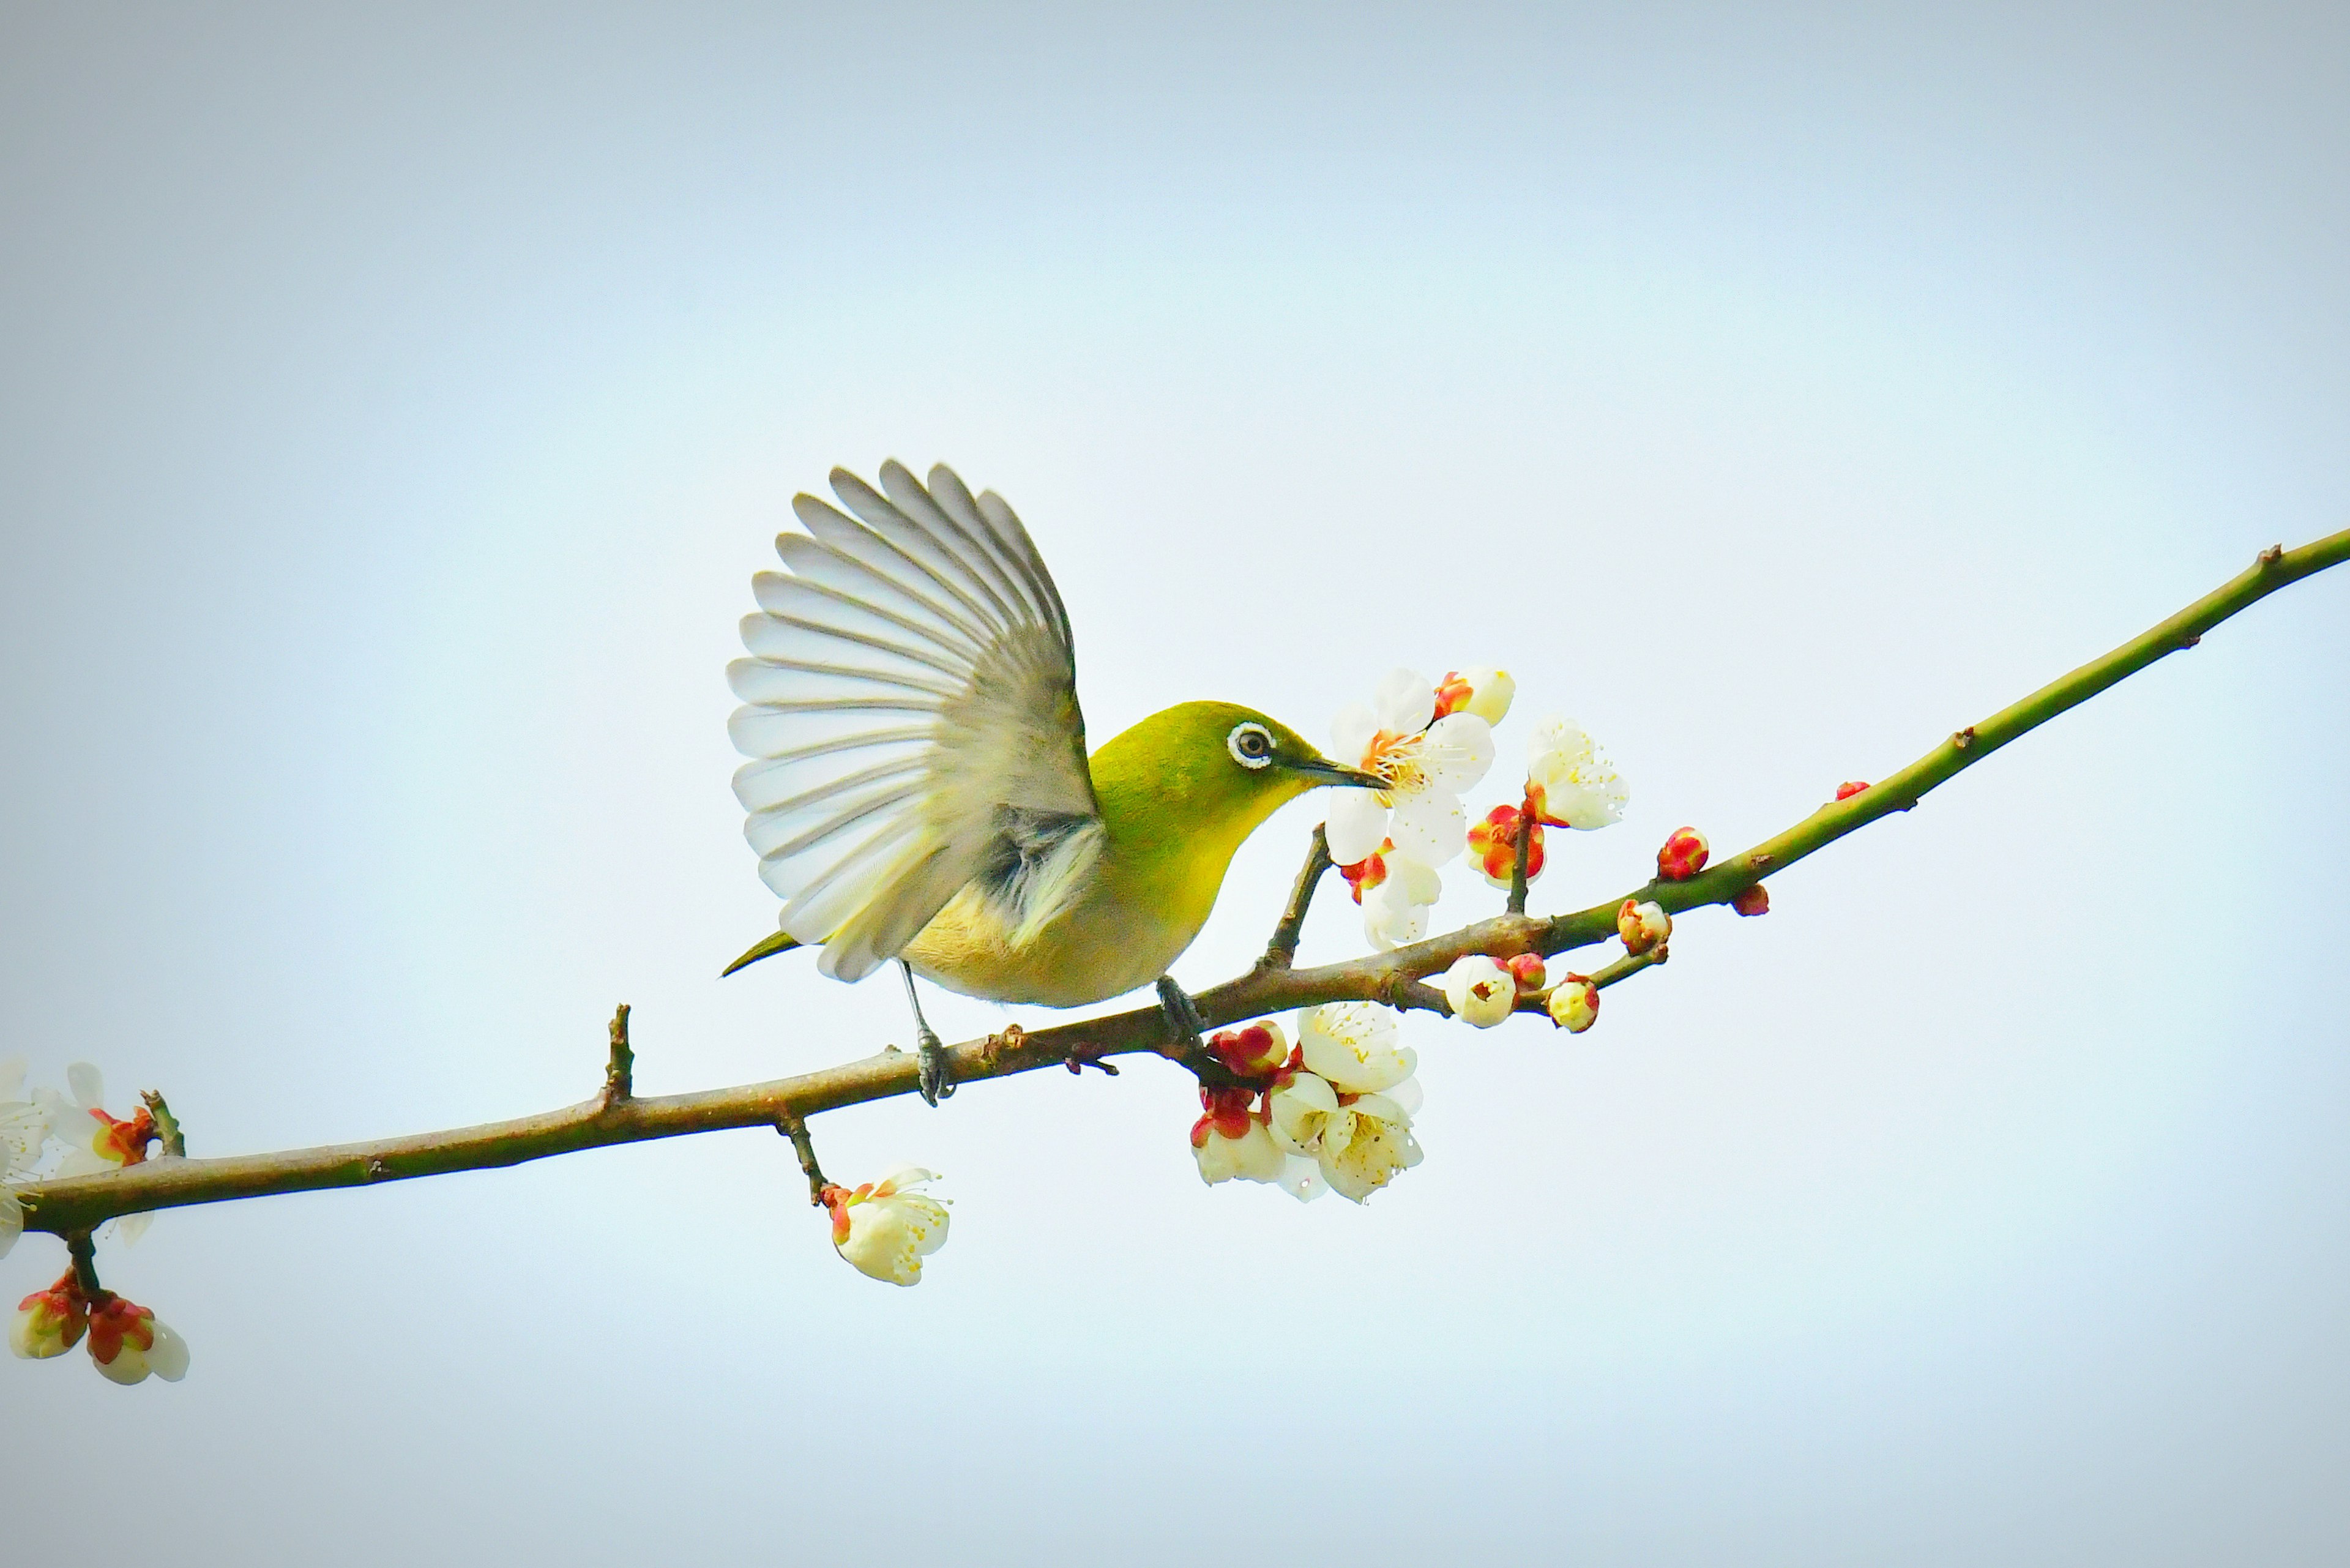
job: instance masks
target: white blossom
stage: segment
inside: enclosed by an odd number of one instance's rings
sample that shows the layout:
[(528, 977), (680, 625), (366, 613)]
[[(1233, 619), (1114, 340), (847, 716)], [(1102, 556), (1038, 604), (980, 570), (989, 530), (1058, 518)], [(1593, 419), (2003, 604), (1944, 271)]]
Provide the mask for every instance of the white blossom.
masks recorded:
[(1315, 1073), (1301, 1072), (1272, 1096), (1270, 1132), (1276, 1146), (1290, 1158), (1280, 1183), (1302, 1200), (1310, 1201), (1326, 1187), (1358, 1203), (1400, 1170), (1419, 1164), (1423, 1155), (1409, 1129), (1420, 1097), (1416, 1079), (1405, 1078), (1380, 1093), (1342, 1093)]
[(1286, 1169), (1286, 1155), (1275, 1143), (1265, 1123), (1249, 1116), (1245, 1133), (1233, 1138), (1211, 1127), (1194, 1144), (1194, 1152), (1202, 1181), (1211, 1185), (1236, 1179), (1260, 1182), (1278, 1181)]
[(1430, 909), (1440, 898), (1442, 883), (1436, 869), (1390, 847), (1371, 861), (1378, 872), (1358, 883), (1366, 938), (1377, 950), (1386, 950), (1417, 941), (1428, 933)]
[(1516, 981), (1509, 970), (1488, 955), (1470, 954), (1458, 959), (1437, 981), (1457, 1019), (1481, 1030), (1494, 1027), (1507, 1019), (1513, 1009), (1517, 992)]
[(1544, 821), (1575, 829), (1592, 830), (1620, 822), (1628, 801), (1628, 788), (1590, 736), (1571, 720), (1553, 717), (1540, 722), (1530, 739), (1528, 781)]
[(939, 1250), (947, 1241), (949, 1216), (944, 1203), (918, 1190), (939, 1178), (934, 1171), (906, 1165), (892, 1171), (880, 1181), (850, 1189), (835, 1186), (825, 1189), (825, 1199), (832, 1214), (834, 1244), (840, 1256), (869, 1277), (905, 1287), (920, 1282), (923, 1257)]
[(1436, 689), (1419, 672), (1398, 669), (1380, 681), (1371, 704), (1350, 704), (1335, 718), (1332, 727), (1334, 758), (1388, 781), (1386, 789), (1335, 791), (1325, 826), (1333, 863), (1349, 866), (1378, 851), (1383, 839), (1414, 860), (1433, 867), (1460, 853), (1466, 822), (1459, 794), (1482, 780), (1494, 757), (1491, 724), (1472, 712), (1461, 711), (1436, 719)]
[(1303, 1011), (1298, 1016), (1299, 1046), (1304, 1066), (1342, 1092), (1361, 1094), (1385, 1090), (1410, 1076), (1418, 1065), (1416, 1050), (1400, 1043), (1398, 1018), (1393, 1010), (1372, 1002), (1345, 1002), (1324, 1004)]

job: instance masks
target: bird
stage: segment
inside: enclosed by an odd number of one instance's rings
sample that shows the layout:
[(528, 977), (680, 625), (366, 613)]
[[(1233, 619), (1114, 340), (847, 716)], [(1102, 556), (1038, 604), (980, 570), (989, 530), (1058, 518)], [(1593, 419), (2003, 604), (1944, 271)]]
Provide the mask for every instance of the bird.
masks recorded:
[(746, 656), (729, 664), (731, 740), (747, 760), (733, 778), (762, 879), (781, 902), (776, 930), (735, 959), (724, 974), (794, 949), (816, 948), (819, 972), (852, 983), (894, 961), (914, 1014), (921, 1096), (934, 1107), (955, 1089), (951, 1058), (923, 1017), (915, 977), (958, 993), (1007, 1004), (1079, 1008), (1151, 984), (1179, 1035), (1198, 1042), (1199, 1012), (1167, 971), (1203, 927), (1238, 847), (1279, 807), (1316, 787), (1383, 788), (1380, 777), (1334, 762), (1278, 720), (1238, 702), (1192, 701), (1153, 713), (1088, 753), (1069, 619), (1053, 579), (1017, 514), (993, 490), (975, 495), (942, 463), (922, 482), (894, 458), (879, 467), (878, 490), (844, 468), (829, 474), (837, 506), (804, 493), (792, 502), (799, 524), (775, 540), (783, 567), (753, 577), (757, 609), (740, 623)]

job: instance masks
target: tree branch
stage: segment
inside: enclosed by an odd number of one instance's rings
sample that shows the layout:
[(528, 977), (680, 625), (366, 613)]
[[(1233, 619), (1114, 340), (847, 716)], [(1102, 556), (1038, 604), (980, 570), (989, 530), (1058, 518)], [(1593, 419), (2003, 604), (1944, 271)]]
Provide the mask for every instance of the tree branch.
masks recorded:
[(1326, 825), (1316, 824), (1307, 858), (1298, 873), (1288, 901), (1257, 967), (1261, 970), (1274, 969), (1285, 970), (1292, 966), (1302, 934), (1302, 927), (1320, 879), (1335, 865), (1328, 852)]
[[(1357, 1000), (1447, 1012), (1442, 995), (1420, 981), (1467, 954), (1558, 953), (1607, 940), (1625, 896), (1655, 901), (1672, 913), (1721, 902), (1881, 816), (1910, 809), (1929, 792), (2015, 739), (2173, 651), (2194, 646), (2207, 630), (2285, 585), (2350, 558), (2350, 529), (2293, 551), (2265, 551), (2251, 569), (2137, 639), (1955, 735), (1902, 771), (1684, 882), (1654, 882), (1583, 910), (1545, 919), (1508, 913), (1406, 948), (1304, 971), (1271, 961), (1194, 998), (1209, 1028), (1321, 1002)], [(285, 1193), (362, 1186), (438, 1174), (500, 1168), (582, 1149), (740, 1127), (790, 1127), (822, 1111), (917, 1092), (916, 1058), (893, 1047), (859, 1061), (766, 1083), (646, 1100), (625, 1096), (625, 1017), (615, 1017), (608, 1083), (623, 1090), (542, 1115), (445, 1132), (266, 1155), (150, 1161), (110, 1173), (19, 1187), (27, 1229), (74, 1237), (117, 1215)], [(1069, 1059), (1148, 1052), (1180, 1059), (1183, 1046), (1155, 1006), (1029, 1033), (1016, 1031), (953, 1047), (954, 1075), (962, 1083), (1060, 1065)], [(1266, 957), (1295, 952), (1295, 930), (1328, 857), (1310, 856)], [(1600, 971), (1612, 981), (1661, 959), (1621, 961)]]

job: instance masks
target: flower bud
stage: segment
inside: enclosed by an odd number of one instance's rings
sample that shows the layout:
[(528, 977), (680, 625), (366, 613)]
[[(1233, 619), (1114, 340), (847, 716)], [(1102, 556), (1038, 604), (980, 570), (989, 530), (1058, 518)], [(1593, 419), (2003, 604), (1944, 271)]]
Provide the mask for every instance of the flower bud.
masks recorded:
[(1548, 1004), (1548, 1012), (1555, 1024), (1570, 1032), (1578, 1033), (1589, 1029), (1596, 1021), (1600, 1001), (1597, 988), (1587, 977), (1569, 973), (1552, 991)]
[(185, 1375), (189, 1359), (186, 1345), (174, 1332), (158, 1321), (151, 1311), (110, 1293), (102, 1293), (88, 1307), (88, 1350), (99, 1371), (111, 1381), (127, 1386), (143, 1382), (151, 1374), (175, 1382)]
[(1617, 913), (1617, 929), (1628, 953), (1635, 955), (1643, 953), (1669, 938), (1671, 920), (1657, 903), (1627, 899)]
[(1840, 784), (1835, 792), (1835, 800), (1841, 802), (1865, 791), (1870, 786), (1866, 782), (1848, 781)]
[(1233, 1139), (1245, 1136), (1256, 1092), (1245, 1086), (1202, 1086), (1199, 1092), (1204, 1114), (1194, 1123), (1191, 1136), (1193, 1147), (1198, 1148), (1212, 1134)]
[(1436, 689), (1436, 717), (1465, 711), (1485, 720), (1488, 724), (1500, 724), (1513, 701), (1515, 682), (1506, 670), (1482, 667), (1463, 672), (1449, 672)]
[(1763, 885), (1757, 883), (1742, 890), (1732, 898), (1731, 907), (1738, 915), (1747, 917), (1759, 916), (1768, 912), (1770, 906), (1769, 895)]
[(21, 1300), (9, 1331), (9, 1346), (17, 1358), (46, 1359), (62, 1355), (79, 1342), (88, 1325), (88, 1306), (73, 1273), (68, 1272), (46, 1290), (30, 1294)]
[(1523, 996), (1543, 991), (1545, 983), (1545, 963), (1539, 954), (1526, 953), (1513, 957), (1505, 967), (1509, 970), (1519, 995)]
[(820, 1195), (832, 1218), (832, 1239), (838, 1255), (868, 1277), (903, 1286), (918, 1283), (924, 1257), (945, 1245), (950, 1218), (943, 1201), (919, 1191), (939, 1177), (919, 1167), (899, 1167), (879, 1183), (864, 1184), (854, 1189), (828, 1184)]
[(1286, 1172), (1288, 1156), (1276, 1144), (1265, 1122), (1251, 1115), (1243, 1118), (1243, 1130), (1234, 1137), (1211, 1128), (1204, 1137), (1194, 1137), (1194, 1156), (1202, 1181), (1211, 1186), (1236, 1179), (1260, 1182), (1278, 1181)]
[[(1467, 858), (1493, 887), (1510, 888), (1514, 871), (1519, 834), (1528, 829), (1521, 807), (1505, 804), (1497, 805), (1467, 830)], [(1532, 838), (1528, 847), (1526, 877), (1529, 884), (1537, 877), (1544, 863), (1544, 833), (1539, 822), (1531, 825)]]
[(1384, 857), (1393, 850), (1393, 838), (1383, 839), (1378, 848), (1362, 859), (1336, 867), (1339, 873), (1348, 885), (1355, 902), (1359, 906), (1363, 903), (1366, 894), (1376, 889), (1387, 879), (1388, 872)]
[(1658, 874), (1660, 879), (1670, 881), (1687, 880), (1700, 871), (1708, 860), (1709, 847), (1705, 837), (1693, 828), (1685, 826), (1674, 831), (1658, 854)]
[(1290, 1047), (1280, 1023), (1267, 1019), (1235, 1029), (1219, 1032), (1206, 1042), (1211, 1052), (1228, 1071), (1242, 1078), (1264, 1078), (1278, 1071), (1289, 1058)]
[(1503, 1022), (1513, 1011), (1518, 989), (1511, 972), (1489, 956), (1475, 953), (1457, 960), (1438, 981), (1456, 1018), (1477, 1028), (1491, 1028)]

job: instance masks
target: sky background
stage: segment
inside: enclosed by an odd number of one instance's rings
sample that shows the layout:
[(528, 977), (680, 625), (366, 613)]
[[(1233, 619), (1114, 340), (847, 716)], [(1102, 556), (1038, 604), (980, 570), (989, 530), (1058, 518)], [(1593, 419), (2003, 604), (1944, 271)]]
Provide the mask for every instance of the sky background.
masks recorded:
[[(838, 464), (948, 462), (1021, 510), (1068, 600), (1093, 735), (1195, 696), (1255, 703), (1315, 736), (1390, 667), (1508, 666), (1522, 681), (1503, 755), (1547, 711), (1590, 726), (1633, 784), (1625, 824), (1554, 845), (1538, 912), (1619, 893), (1682, 823), (1741, 848), (2176, 610), (2253, 557), (2343, 526), (2350, 454), (2350, 18), (2329, 7), (1434, 7), (71, 6), (0, 3), (0, 1050), (167, 1091), (200, 1155), (407, 1133), (552, 1108), (596, 1088), (611, 1005), (632, 1002), (646, 1093), (775, 1077), (907, 1042), (899, 997), (784, 961), (714, 978), (775, 915), (739, 832), (723, 670), (791, 496)], [(171, 1212), (101, 1270), (190, 1340), (189, 1379), (120, 1391), (77, 1363), (0, 1366), (13, 1440), (0, 1495), (12, 1556), (47, 1562), (144, 1532), (183, 1564), (679, 1561), (745, 1552), (827, 1564), (1531, 1560), (1613, 1564), (2338, 1563), (2350, 1552), (2350, 975), (2339, 867), (2350, 851), (2350, 573), (2299, 586), (1773, 883), (1767, 919), (1701, 911), (1579, 1038), (1525, 1018), (1486, 1034), (1418, 1017), (1427, 1161), (1363, 1208), (1198, 1181), (1184, 1138), (1197, 1105), (1174, 1068), (1026, 1078), (820, 1117), (826, 1167), (852, 1181), (910, 1159), (944, 1171), (955, 1229), (917, 1290), (889, 1290), (837, 1261), (780, 1138), (729, 1133), (387, 1188)], [(1305, 802), (1252, 840), (1180, 979), (1212, 984), (1260, 947), (1315, 816)], [(62, 1249), (31, 1236), (0, 1267), (0, 1296), (47, 1283)], [(1325, 897), (1305, 956), (1360, 951), (1352, 907)], [(1456, 925), (1499, 905), (1462, 867), (1436, 916)], [(950, 1038), (1001, 1026), (995, 1008), (941, 997)]]

